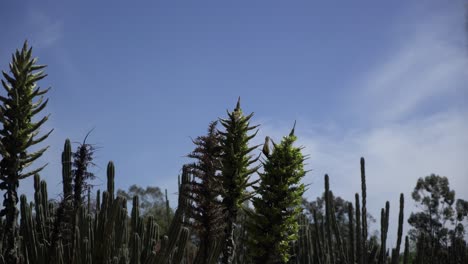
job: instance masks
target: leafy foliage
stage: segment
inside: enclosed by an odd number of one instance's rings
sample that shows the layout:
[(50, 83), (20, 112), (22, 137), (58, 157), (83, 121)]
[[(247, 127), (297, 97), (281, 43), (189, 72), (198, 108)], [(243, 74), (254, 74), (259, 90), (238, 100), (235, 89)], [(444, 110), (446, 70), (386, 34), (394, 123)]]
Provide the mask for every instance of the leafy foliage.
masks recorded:
[(146, 219), (149, 217), (152, 217), (161, 229), (161, 233), (165, 234), (168, 230), (170, 221), (171, 221), (174, 215), (173, 209), (169, 207), (165, 198), (159, 187), (151, 186), (147, 186), (146, 188), (136, 185), (131, 185), (127, 191), (119, 189), (117, 192), (117, 196), (125, 197), (127, 200), (131, 200), (135, 197), (139, 197), (139, 214)]
[(468, 203), (462, 199), (455, 200), (455, 191), (451, 190), (449, 184), (447, 177), (432, 174), (423, 178), (419, 178), (412, 194), (412, 198), (420, 205), (421, 211), (411, 214), (407, 222), (413, 227), (409, 232), (410, 239), (416, 243), (418, 252), (417, 259), (435, 263), (448, 261), (452, 247), (463, 242), (465, 231), (462, 223), (465, 219), (467, 215)]

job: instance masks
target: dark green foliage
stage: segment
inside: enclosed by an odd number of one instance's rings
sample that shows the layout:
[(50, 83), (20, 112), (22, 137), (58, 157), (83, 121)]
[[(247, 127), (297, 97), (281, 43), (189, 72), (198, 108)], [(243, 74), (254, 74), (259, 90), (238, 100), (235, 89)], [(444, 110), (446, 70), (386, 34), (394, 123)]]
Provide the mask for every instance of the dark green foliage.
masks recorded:
[(82, 143), (78, 147), (76, 151), (72, 154), (73, 158), (73, 171), (72, 169), (74, 199), (73, 199), (75, 211), (82, 205), (84, 201), (83, 197), (86, 192), (90, 191), (92, 185), (88, 182), (95, 179), (95, 175), (89, 171), (90, 166), (96, 166), (93, 162), (94, 157), (95, 147), (91, 144), (85, 142), (87, 138), (91, 132), (90, 130), (86, 136)]
[(224, 132), (219, 132), (221, 135), (221, 143), (222, 151), (221, 162), (223, 197), (222, 203), (225, 211), (226, 221), (225, 232), (225, 239), (223, 247), (223, 258), (222, 263), (227, 264), (232, 263), (235, 250), (235, 245), (233, 237), (234, 233), (234, 225), (238, 214), (238, 210), (242, 207), (242, 203), (251, 197), (247, 192), (247, 188), (253, 184), (253, 182), (249, 182), (250, 176), (258, 170), (258, 165), (252, 168), (248, 168), (259, 159), (248, 155), (258, 146), (249, 147), (249, 141), (257, 134), (248, 135), (249, 131), (256, 129), (257, 126), (250, 126), (249, 123), (253, 113), (245, 117), (240, 107), (240, 98), (233, 112), (228, 112), (228, 119), (219, 119), (225, 130)]
[(17, 254), (19, 244), (17, 240), (18, 233), (17, 228), (18, 208), (17, 210), (18, 196), (17, 191), (20, 180), (40, 172), (45, 166), (27, 172), (23, 172), (28, 167), (46, 151), (47, 147), (29, 154), (29, 149), (46, 139), (52, 131), (42, 136), (38, 137), (40, 127), (48, 120), (48, 115), (36, 122), (32, 121), (47, 105), (48, 100), (43, 101), (43, 96), (49, 89), (42, 90), (37, 86), (37, 82), (47, 76), (42, 70), (46, 65), (37, 65), (37, 58), (32, 58), (32, 48), (28, 48), (26, 41), (21, 51), (17, 50), (13, 56), (10, 65), (10, 71), (12, 75), (2, 71), (5, 80), (1, 79), (2, 85), (6, 92), (6, 96), (0, 96), (1, 105), (0, 110), (0, 121), (3, 126), (0, 132), (0, 154), (2, 158), (0, 162), (0, 189), (5, 191), (3, 203), (4, 208), (0, 212), (0, 217), (6, 217), (3, 241), (7, 247), (3, 247), (3, 253), (8, 263), (15, 263), (19, 261)]
[(466, 202), (463, 200), (455, 200), (455, 192), (450, 189), (448, 178), (433, 174), (419, 179), (412, 194), (413, 199), (419, 204), (422, 211), (415, 213), (411, 213), (408, 222), (413, 228), (409, 231), (409, 238), (416, 243), (417, 252), (415, 261), (427, 263), (460, 263), (459, 261), (466, 262), (466, 244), (464, 240), (465, 231), (462, 223), (465, 219), (467, 212)]
[(221, 137), (216, 128), (217, 122), (212, 122), (209, 126), (207, 135), (198, 137), (193, 142), (196, 147), (187, 157), (195, 159), (195, 162), (187, 165), (188, 168), (193, 178), (191, 182), (191, 190), (188, 197), (192, 204), (190, 212), (190, 216), (193, 220), (191, 226), (198, 236), (199, 240), (199, 249), (194, 263), (200, 264), (203, 263), (211, 263), (215, 260), (217, 260), (220, 253), (217, 249), (219, 244), (221, 243), (222, 233), (224, 229), (224, 218), (220, 201), (216, 197), (222, 193), (222, 188), (220, 180), (221, 158), (222, 151), (221, 144)]
[[(274, 263), (286, 263), (290, 260), (292, 242), (297, 240), (299, 227), (297, 220), (302, 209), (300, 206), (302, 201), (302, 196), (305, 190), (304, 184), (300, 183), (306, 172), (304, 170), (304, 158), (301, 152), (301, 148), (295, 147), (293, 143), (297, 140), (293, 129), (288, 137), (284, 137), (280, 144), (273, 144), (272, 153), (264, 153), (267, 159), (263, 162), (264, 173), (259, 173), (260, 179), (260, 185), (254, 188), (258, 196), (251, 198), (255, 209), (249, 230), (251, 234), (252, 250), (255, 263), (269, 263), (274, 261)], [(265, 144), (269, 144), (268, 139)]]
[[(345, 236), (349, 233), (348, 218), (349, 220), (348, 211), (350, 202), (345, 200), (339, 196), (335, 196), (331, 193), (331, 199), (334, 205), (335, 215), (337, 223), (338, 224), (343, 235)], [(303, 204), (305, 211), (306, 209), (306, 214), (311, 215), (314, 210), (319, 218), (324, 218), (326, 213), (325, 210), (325, 191), (321, 197), (317, 197), (314, 201), (309, 201), (305, 199), (303, 200)]]
[(135, 185), (131, 185), (127, 191), (119, 189), (117, 192), (117, 196), (120, 196), (124, 197), (128, 200), (130, 200), (137, 196), (139, 197), (139, 214), (145, 219), (152, 216), (160, 228), (160, 232), (163, 234), (166, 234), (168, 230), (170, 221), (173, 219), (174, 213), (172, 209), (168, 207), (166, 198), (159, 187), (149, 186), (145, 188)]

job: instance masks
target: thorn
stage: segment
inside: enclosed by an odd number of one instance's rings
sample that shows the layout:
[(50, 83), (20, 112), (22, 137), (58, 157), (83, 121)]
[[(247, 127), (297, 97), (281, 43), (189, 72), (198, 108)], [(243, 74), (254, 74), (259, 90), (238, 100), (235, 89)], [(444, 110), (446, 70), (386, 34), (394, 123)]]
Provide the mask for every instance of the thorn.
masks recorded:
[(296, 121), (294, 121), (294, 124), (292, 129), (289, 135), (289, 136), (293, 136), (295, 131)]
[(240, 97), (239, 95), (238, 100), (236, 106), (235, 111), (239, 111), (241, 109), (240, 106)]

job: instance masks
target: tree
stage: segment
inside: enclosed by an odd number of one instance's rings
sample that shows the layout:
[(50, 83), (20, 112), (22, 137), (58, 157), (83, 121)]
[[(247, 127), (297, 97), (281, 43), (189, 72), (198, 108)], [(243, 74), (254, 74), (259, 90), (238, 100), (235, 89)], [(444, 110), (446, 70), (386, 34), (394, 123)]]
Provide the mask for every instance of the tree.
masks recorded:
[(304, 157), (301, 152), (301, 148), (292, 146), (296, 140), (293, 128), (289, 136), (283, 138), (280, 144), (273, 144), (273, 150), (271, 154), (269, 152), (269, 138), (267, 137), (265, 141), (264, 154), (267, 159), (263, 162), (264, 172), (259, 174), (260, 178), (260, 185), (254, 188), (258, 196), (252, 198), (253, 204), (256, 212), (251, 216), (252, 220), (250, 226), (253, 258), (255, 262), (260, 264), (267, 263), (288, 263), (291, 255), (291, 243), (298, 239), (298, 233), (299, 227), (297, 219), (302, 210), (301, 206), (302, 196), (305, 190), (305, 185), (300, 182), (306, 173), (304, 170)]
[[(349, 227), (348, 210), (349, 204), (353, 204), (351, 202), (346, 200), (339, 196), (332, 195), (331, 196), (331, 201), (334, 206), (336, 221), (340, 230), (344, 237), (347, 237), (349, 233)], [(321, 197), (317, 197), (315, 201), (309, 201), (303, 198), (302, 205), (306, 211), (306, 213), (312, 220), (312, 215), (315, 210), (317, 219), (325, 219), (325, 191)], [(371, 214), (367, 213), (367, 221), (371, 223), (375, 223), (375, 218)], [(354, 214), (354, 210), (352, 210), (353, 216)]]
[(455, 200), (455, 191), (450, 189), (448, 178), (432, 174), (423, 178), (419, 178), (412, 194), (413, 199), (418, 203), (421, 211), (411, 214), (407, 222), (413, 227), (409, 232), (410, 239), (417, 243), (418, 252), (418, 256), (423, 257), (423, 255), (435, 263), (442, 261), (447, 257), (450, 250), (450, 246), (459, 238), (463, 239), (465, 231), (461, 223), (465, 218), (467, 214), (468, 204), (463, 199)]
[[(343, 235), (346, 236), (348, 233), (348, 209), (350, 202), (345, 200), (339, 196), (332, 195), (331, 199), (334, 206), (336, 221)], [(302, 203), (308, 215), (312, 216), (314, 210), (318, 219), (325, 219), (325, 193), (323, 193), (321, 197), (317, 197), (315, 201), (308, 201), (304, 198)]]
[(25, 42), (21, 51), (17, 50), (12, 59), (10, 66), (11, 76), (3, 71), (2, 85), (7, 93), (6, 97), (0, 96), (1, 105), (0, 110), (0, 121), (3, 126), (0, 132), (0, 153), (2, 157), (0, 164), (0, 189), (6, 191), (3, 203), (4, 207), (0, 212), (0, 217), (6, 216), (4, 243), (5, 247), (3, 252), (7, 263), (14, 263), (18, 261), (16, 254), (18, 244), (16, 240), (18, 235), (17, 226), (18, 211), (17, 207), (18, 199), (17, 190), (19, 186), (19, 181), (39, 172), (48, 164), (28, 172), (24, 172), (34, 161), (41, 157), (48, 147), (43, 148), (33, 153), (28, 152), (30, 148), (45, 140), (50, 134), (52, 130), (42, 136), (38, 137), (42, 125), (48, 120), (48, 116), (42, 117), (38, 122), (32, 121), (47, 105), (48, 99), (44, 101), (43, 95), (50, 89), (42, 90), (37, 86), (37, 82), (47, 76), (42, 70), (46, 65), (37, 65), (37, 58), (32, 58), (32, 48), (28, 48), (27, 42)]
[(220, 236), (224, 228), (224, 222), (221, 204), (217, 198), (222, 192), (220, 177), (221, 161), (220, 159), (222, 151), (220, 142), (222, 138), (216, 129), (217, 122), (210, 123), (207, 135), (198, 137), (193, 141), (196, 147), (187, 157), (195, 159), (195, 162), (187, 165), (188, 168), (193, 178), (189, 195), (189, 199), (192, 203), (191, 214), (191, 218), (194, 220), (192, 226), (197, 233), (200, 240), (199, 249), (194, 263), (211, 263), (217, 260), (219, 255), (218, 245)]
[(249, 182), (250, 176), (258, 170), (259, 166), (248, 167), (254, 163), (259, 159), (255, 158), (248, 154), (257, 148), (257, 146), (249, 147), (249, 142), (257, 134), (248, 135), (248, 132), (257, 128), (259, 126), (250, 126), (249, 121), (253, 115), (244, 116), (240, 106), (240, 97), (233, 112), (228, 112), (228, 119), (219, 119), (225, 130), (224, 132), (220, 131), (222, 152), (221, 159), (221, 167), (222, 175), (221, 179), (223, 190), (223, 198), (222, 202), (225, 213), (225, 239), (222, 254), (223, 254), (222, 263), (227, 264), (232, 263), (235, 250), (235, 244), (233, 239), (235, 222), (237, 218), (238, 212), (244, 201), (248, 200), (251, 196), (246, 189), (256, 182)]
[(139, 197), (140, 204), (139, 206), (141, 215), (146, 218), (152, 216), (161, 229), (161, 233), (166, 234), (169, 227), (169, 224), (174, 214), (173, 210), (169, 206), (167, 199), (167, 194), (165, 198), (159, 187), (149, 186), (145, 188), (138, 186), (134, 184), (129, 187), (128, 192), (120, 189), (117, 191), (117, 195), (125, 198), (129, 201), (131, 201), (135, 195)]

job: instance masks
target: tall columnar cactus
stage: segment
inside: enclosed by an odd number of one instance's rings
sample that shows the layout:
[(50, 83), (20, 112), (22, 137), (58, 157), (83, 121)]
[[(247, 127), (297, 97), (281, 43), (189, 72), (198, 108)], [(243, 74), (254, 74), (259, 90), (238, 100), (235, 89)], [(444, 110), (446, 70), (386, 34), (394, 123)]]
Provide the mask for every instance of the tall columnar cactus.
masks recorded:
[[(63, 193), (63, 197), (55, 213), (53, 227), (51, 237), (51, 246), (49, 250), (51, 250), (50, 257), (55, 258), (56, 256), (55, 251), (60, 249), (63, 253), (73, 241), (73, 222), (75, 218), (75, 214), (73, 211), (73, 186), (72, 163), (72, 153), (70, 140), (67, 138), (64, 144), (64, 149), (62, 153), (62, 175)], [(63, 261), (64, 256), (60, 257)]]
[(115, 167), (113, 162), (111, 161), (110, 161), (107, 166), (107, 192), (110, 196), (109, 197), (110, 201), (114, 200), (114, 196), (115, 184), (114, 185), (115, 179)]
[[(61, 206), (56, 209), (49, 205), (46, 210), (42, 209), (47, 197), (46, 184), (36, 176), (35, 181), (35, 205), (28, 204), (24, 195), (21, 199), (21, 236), (19, 241), (23, 240), (18, 249), (20, 263), (54, 264), (59, 263), (120, 263), (124, 264), (143, 263), (180, 263), (184, 260), (185, 250), (190, 234), (190, 230), (182, 225), (186, 225), (187, 203), (181, 203), (179, 207), (180, 210), (172, 225), (176, 236), (169, 235), (163, 248), (157, 249), (159, 242), (159, 228), (152, 217), (148, 218), (148, 222), (144, 226), (141, 218), (137, 213), (133, 213), (129, 222), (125, 198), (119, 197), (115, 198), (106, 191), (103, 195), (102, 202), (93, 213), (85, 206), (81, 206), (77, 212), (73, 210), (68, 211), (60, 210)], [(73, 233), (73, 241), (68, 242), (60, 235), (54, 234), (59, 229), (57, 220), (61, 211), (62, 216), (69, 214), (74, 217)], [(109, 180), (114, 181), (114, 164), (109, 163), (107, 174)], [(183, 177), (181, 186), (187, 186), (188, 178)], [(134, 209), (138, 210), (138, 198), (134, 198)], [(109, 190), (113, 191), (114, 182), (108, 182)], [(182, 195), (180, 201), (184, 201), (186, 196)], [(54, 237), (52, 242), (48, 237)], [(132, 222), (134, 227), (130, 228)], [(130, 229), (136, 232), (131, 233)]]
[[(312, 247), (312, 242), (310, 236), (311, 228), (305, 215), (301, 214), (298, 218), (299, 228), (299, 234), (298, 239), (295, 244), (296, 246), (293, 256), (296, 260), (296, 263), (312, 263), (312, 255), (310, 251)], [(315, 247), (314, 251), (318, 250)], [(314, 254), (315, 257), (318, 254)]]
[(325, 186), (325, 194), (326, 222), (325, 221), (327, 236), (326, 234), (327, 244), (330, 252), (329, 257), (331, 263), (335, 263), (335, 253), (333, 241), (332, 236), (333, 236), (332, 231), (331, 219), (332, 217), (330, 201), (331, 198), (330, 193), (329, 181), (329, 177), (326, 173), (325, 176), (324, 180)]
[[(340, 227), (345, 227), (342, 225), (336, 225), (337, 221), (332, 191), (330, 189), (329, 178), (327, 174), (325, 177), (325, 212), (324, 221), (319, 218), (314, 210), (312, 210), (313, 223), (313, 232), (309, 231), (311, 243), (308, 243), (308, 238), (306, 234), (306, 229), (311, 230), (312, 228), (303, 227), (302, 221), (300, 218), (301, 227), (300, 231), (301, 233), (296, 249), (297, 255), (294, 263), (299, 264), (311, 263), (330, 264), (342, 263), (345, 264), (364, 264), (394, 263), (400, 254), (394, 252), (390, 255), (386, 247), (387, 236), (389, 227), (389, 220), (390, 204), (387, 202), (381, 213), (381, 239), (379, 244), (372, 240), (367, 241), (363, 241), (363, 231), (366, 227), (366, 223), (363, 222), (361, 200), (358, 193), (355, 194), (355, 208), (354, 213), (352, 204), (348, 203), (348, 232), (341, 232)], [(424, 257), (424, 240), (418, 245), (419, 256), (418, 261), (427, 261)], [(398, 235), (397, 248), (393, 251), (399, 250), (403, 225), (402, 220), (399, 220)], [(365, 191), (365, 176), (363, 159), (361, 161), (361, 177), (363, 189)], [(400, 197), (400, 213), (399, 218), (403, 219), (404, 200), (402, 194)], [(406, 242), (405, 247), (404, 263), (409, 263), (409, 258), (408, 245)], [(458, 263), (454, 261), (446, 263)], [(448, 257), (447, 261), (451, 261)]]
[(177, 208), (173, 219), (169, 227), (168, 234), (163, 241), (160, 251), (157, 257), (157, 264), (165, 264), (174, 263), (172, 259), (181, 257), (180, 254), (183, 254), (188, 241), (189, 234), (186, 234), (190, 231), (186, 226), (188, 225), (189, 215), (188, 211), (190, 207), (190, 203), (187, 192), (190, 192), (190, 176), (188, 166), (183, 166), (182, 173), (182, 179), (179, 188), (179, 193), (178, 208)]
[(379, 258), (379, 263), (382, 264), (386, 264), (387, 262), (387, 252), (386, 243), (388, 231), (389, 214), (390, 206), (389, 202), (387, 200), (385, 208), (382, 208), (381, 213), (381, 240)]
[(233, 260), (235, 249), (235, 245), (233, 237), (233, 233), (238, 212), (244, 201), (250, 198), (246, 190), (250, 186), (254, 183), (249, 181), (250, 176), (258, 170), (258, 167), (249, 168), (249, 166), (256, 162), (258, 158), (252, 158), (249, 154), (258, 146), (249, 147), (249, 142), (257, 134), (248, 135), (249, 131), (256, 129), (257, 126), (250, 126), (249, 123), (253, 113), (245, 117), (240, 106), (240, 97), (233, 112), (228, 112), (228, 119), (219, 119), (226, 131), (220, 133), (222, 137), (221, 141), (222, 151), (221, 161), (222, 163), (222, 176), (221, 180), (223, 188), (223, 204), (226, 218), (225, 237), (222, 254), (222, 263), (227, 264), (231, 264)]
[(355, 194), (355, 198), (356, 218), (355, 216), (356, 222), (356, 258), (357, 264), (362, 264), (363, 262), (363, 254), (361, 230), (361, 214), (360, 209), (361, 209), (360, 205), (359, 194), (357, 193)]
[(408, 264), (409, 262), (409, 241), (408, 236), (405, 236), (404, 254), (403, 259), (403, 264)]
[(297, 138), (294, 134), (294, 126), (289, 135), (284, 137), (280, 144), (274, 144), (271, 154), (267, 151), (269, 142), (267, 137), (264, 149), (265, 161), (263, 162), (264, 173), (259, 173), (260, 179), (259, 187), (253, 187), (258, 195), (252, 199), (255, 211), (252, 215), (252, 221), (249, 226), (252, 238), (252, 244), (251, 249), (253, 253), (255, 263), (269, 263), (275, 260), (275, 263), (287, 263), (291, 256), (291, 246), (293, 241), (297, 240), (299, 227), (297, 220), (302, 210), (300, 206), (306, 186), (300, 182), (306, 173), (304, 170), (304, 157), (301, 152), (302, 148), (293, 146)]
[[(365, 161), (363, 157), (362, 156), (360, 160), (361, 178), (361, 182), (362, 208), (361, 212), (362, 220), (362, 231), (361, 229), (362, 235), (361, 239), (362, 245), (362, 250), (364, 254), (368, 254), (367, 241), (368, 234), (367, 219), (367, 214), (366, 201), (367, 197), (366, 182), (365, 165)], [(367, 258), (363, 258), (363, 264), (367, 264)]]
[(355, 230), (353, 216), (354, 218), (353, 212), (353, 208), (352, 203), (348, 203), (348, 227), (349, 231), (348, 238), (348, 255), (349, 263), (353, 264), (356, 263), (356, 246), (355, 239), (356, 239), (354, 231)]
[(72, 180), (73, 182), (72, 171), (72, 156), (71, 143), (69, 139), (66, 139), (64, 146), (64, 149), (62, 153), (62, 173), (63, 195), (63, 199), (66, 200), (70, 200), (72, 196), (73, 192), (73, 185)]
[(334, 198), (332, 191), (329, 191), (330, 198), (331, 216), (332, 216), (331, 220), (332, 220), (331, 224), (333, 228), (334, 236), (335, 234), (336, 248), (338, 249), (337, 256), (338, 262), (345, 263), (347, 262), (346, 249), (346, 245), (344, 244), (340, 229), (337, 223), (336, 216), (334, 201), (333, 196)]
[(395, 250), (392, 257), (392, 264), (398, 264), (399, 262), (400, 252), (400, 248), (402, 240), (403, 227), (404, 215), (404, 195), (402, 192), (400, 195), (400, 199), (399, 218), (397, 236), (397, 240)]
[(46, 165), (28, 172), (23, 171), (28, 167), (46, 151), (47, 147), (29, 154), (29, 149), (46, 139), (52, 131), (38, 137), (40, 127), (48, 120), (48, 115), (36, 122), (31, 121), (47, 106), (48, 100), (43, 101), (43, 96), (49, 89), (42, 90), (37, 86), (37, 82), (47, 76), (42, 70), (46, 65), (37, 65), (37, 58), (32, 58), (32, 48), (28, 48), (27, 42), (25, 42), (21, 51), (17, 50), (10, 64), (10, 71), (12, 75), (2, 72), (5, 80), (1, 79), (2, 85), (6, 92), (6, 96), (0, 96), (0, 121), (3, 125), (0, 131), (0, 154), (2, 158), (0, 162), (0, 189), (6, 191), (3, 203), (4, 207), (0, 212), (0, 217), (6, 216), (4, 243), (3, 252), (8, 263), (15, 263), (19, 261), (16, 253), (19, 245), (17, 241), (18, 232), (17, 228), (18, 208), (17, 210), (18, 196), (17, 191), (20, 180), (33, 175), (42, 170)]
[[(327, 255), (327, 250), (326, 243), (324, 237), (324, 233), (323, 222), (322, 220), (322, 224), (320, 224), (316, 212), (314, 209), (313, 214), (315, 236), (314, 238), (316, 246), (316, 258), (318, 263), (326, 263), (325, 255), (326, 257)], [(307, 252), (307, 249), (303, 249), (302, 252)]]

